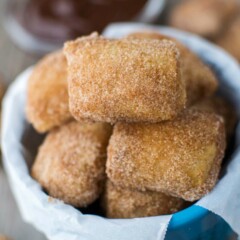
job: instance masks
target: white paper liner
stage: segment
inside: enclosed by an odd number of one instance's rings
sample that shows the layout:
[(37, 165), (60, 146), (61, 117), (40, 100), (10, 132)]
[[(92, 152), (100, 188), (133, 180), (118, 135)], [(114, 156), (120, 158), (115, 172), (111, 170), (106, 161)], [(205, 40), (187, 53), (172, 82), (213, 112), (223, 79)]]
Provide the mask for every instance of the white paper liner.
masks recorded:
[[(167, 227), (171, 219), (172, 215), (133, 219), (108, 219), (93, 215), (84, 215), (79, 211), (70, 206), (65, 204), (60, 201), (49, 201), (48, 197), (41, 189), (40, 185), (30, 177), (25, 159), (28, 153), (21, 143), (22, 136), (28, 125), (25, 120), (24, 110), (26, 93), (26, 82), (32, 69), (28, 69), (16, 79), (8, 91), (3, 102), (2, 147), (5, 168), (8, 174), (12, 189), (17, 201), (23, 217), (26, 221), (31, 223), (38, 229), (46, 234), (49, 239), (56, 240), (131, 240), (135, 239), (142, 240), (160, 240), (164, 239)], [(105, 35), (111, 37), (120, 37), (134, 31), (145, 29), (152, 29), (176, 37), (198, 54), (216, 70), (221, 83), (221, 87), (236, 105), (238, 113), (240, 113), (240, 70), (238, 64), (226, 53), (218, 48), (197, 37), (175, 30), (169, 28), (151, 27), (140, 24), (113, 24), (105, 31)], [(197, 202), (197, 205), (204, 207), (216, 213), (226, 220), (235, 231), (240, 234), (240, 167), (240, 154), (237, 152), (228, 167), (225, 175), (210, 194)]]

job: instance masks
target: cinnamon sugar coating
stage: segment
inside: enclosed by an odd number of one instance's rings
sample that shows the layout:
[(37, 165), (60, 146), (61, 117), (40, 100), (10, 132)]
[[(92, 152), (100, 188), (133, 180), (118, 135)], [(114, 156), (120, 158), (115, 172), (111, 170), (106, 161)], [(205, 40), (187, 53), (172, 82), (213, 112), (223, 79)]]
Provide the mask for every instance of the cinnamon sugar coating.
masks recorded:
[(149, 190), (162, 192), (169, 195), (182, 198), (188, 201), (193, 201), (200, 198), (212, 190), (217, 181), (221, 163), (224, 155), (225, 145), (225, 132), (223, 119), (219, 116), (208, 112), (198, 111), (190, 109), (173, 121), (168, 121), (155, 124), (136, 124), (118, 123), (115, 125), (113, 134), (108, 147), (107, 174), (110, 179), (114, 184), (127, 188), (137, 189), (142, 191)]
[(54, 127), (59, 126), (68, 121), (73, 118), (72, 117), (69, 111), (67, 81), (67, 65), (65, 57), (61, 51), (60, 51), (49, 54), (45, 57), (35, 66), (31, 75), (28, 82), (27, 94), (26, 113), (28, 121), (33, 124), (34, 128), (41, 133), (48, 131)]
[(108, 218), (136, 218), (141, 217), (154, 216), (174, 213), (182, 209), (186, 206), (186, 202), (182, 199), (169, 196), (162, 193), (149, 191), (142, 192), (134, 190), (125, 189), (117, 186), (113, 184), (108, 180), (105, 187), (105, 191), (102, 198), (102, 204)]
[(88, 37), (83, 37), (65, 44), (64, 51), (68, 61), (70, 110), (72, 114), (77, 120), (88, 119), (95, 121), (103, 121), (113, 123), (117, 121), (137, 122), (141, 121), (146, 122), (156, 122), (175, 118), (185, 107), (186, 96), (184, 83), (181, 78), (179, 60), (179, 52), (174, 42), (167, 40), (160, 41), (153, 39), (133, 39), (111, 40), (101, 37), (96, 34), (93, 34)]
[(214, 96), (214, 97), (204, 99), (193, 106), (193, 108), (195, 108), (199, 110), (206, 111), (210, 112), (215, 113), (223, 117), (225, 125), (226, 133), (228, 139), (233, 136), (234, 131), (237, 121), (237, 116), (235, 110), (231, 104), (226, 100), (223, 98), (218, 96)]
[(98, 198), (102, 190), (102, 185), (105, 178), (106, 149), (111, 132), (111, 128), (108, 124), (102, 123), (89, 124), (72, 121), (71, 122), (51, 131), (47, 136), (44, 142), (40, 147), (35, 161), (32, 168), (32, 175), (51, 196), (59, 199), (76, 207), (84, 207), (90, 204)]
[(175, 39), (155, 32), (137, 32), (131, 34), (126, 37), (131, 38), (135, 38), (156, 39), (161, 40), (166, 39), (174, 41), (180, 52), (180, 57), (181, 69), (182, 77), (185, 82), (186, 86), (187, 100), (187, 105), (189, 106), (202, 99), (203, 98), (213, 95), (217, 88), (218, 84), (216, 77), (208, 66), (202, 62), (200, 58), (185, 46)]
[(232, 18), (237, 13), (239, 6), (237, 0), (187, 0), (177, 5), (171, 12), (169, 18), (169, 24), (174, 27), (178, 28), (201, 35), (201, 36), (213, 39), (222, 32)]

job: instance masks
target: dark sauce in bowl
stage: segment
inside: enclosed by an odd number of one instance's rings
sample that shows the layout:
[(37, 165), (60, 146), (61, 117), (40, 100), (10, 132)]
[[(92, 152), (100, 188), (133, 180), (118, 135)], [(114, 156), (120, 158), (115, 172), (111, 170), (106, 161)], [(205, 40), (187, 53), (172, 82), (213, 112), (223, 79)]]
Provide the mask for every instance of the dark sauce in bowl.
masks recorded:
[(32, 0), (27, 2), (24, 8), (16, 14), (19, 22), (25, 30), (34, 36), (42, 40), (54, 43), (61, 43), (67, 40), (75, 38), (82, 35), (86, 35), (94, 31), (100, 32), (111, 22), (117, 22), (133, 20), (140, 13), (147, 1), (148, 0), (50, 0)]

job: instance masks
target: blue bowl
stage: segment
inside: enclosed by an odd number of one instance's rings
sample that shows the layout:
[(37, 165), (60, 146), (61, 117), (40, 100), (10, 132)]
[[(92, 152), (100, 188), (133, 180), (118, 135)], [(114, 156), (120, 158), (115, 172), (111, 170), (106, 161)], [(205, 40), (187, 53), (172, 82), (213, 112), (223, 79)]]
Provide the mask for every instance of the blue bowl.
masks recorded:
[(201, 207), (194, 205), (186, 209), (174, 214), (170, 222), (166, 236), (165, 240), (207, 240), (213, 239), (220, 240), (237, 239), (237, 235), (231, 228), (228, 223), (225, 222), (222, 218), (215, 214)]

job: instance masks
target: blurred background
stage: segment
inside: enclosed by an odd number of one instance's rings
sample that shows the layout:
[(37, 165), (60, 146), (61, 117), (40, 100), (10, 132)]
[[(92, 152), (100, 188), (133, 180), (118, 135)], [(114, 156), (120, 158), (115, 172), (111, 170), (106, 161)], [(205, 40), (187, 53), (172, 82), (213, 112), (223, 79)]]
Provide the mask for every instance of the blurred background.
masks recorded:
[[(100, 32), (111, 22), (128, 21), (136, 21), (161, 25), (166, 25), (194, 33), (222, 47), (236, 58), (236, 61), (240, 61), (240, 22), (239, 5), (238, 0), (122, 0), (9, 0), (0, 0), (0, 97), (2, 97), (6, 88), (16, 77), (21, 71), (37, 62), (46, 53), (52, 51), (61, 47), (64, 41), (75, 38), (82, 35), (88, 34), (96, 30)], [(13, 239), (20, 240), (32, 239), (39, 240), (43, 240), (46, 238), (21, 220), (18, 210), (12, 197), (6, 177), (0, 162), (0, 234), (9, 236)], [(0, 240), (4, 239), (0, 235)]]

